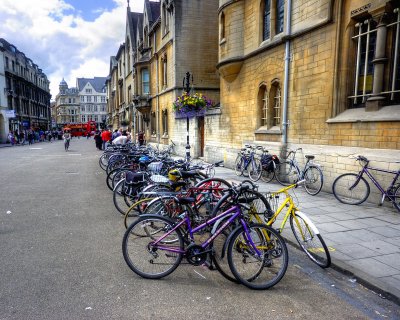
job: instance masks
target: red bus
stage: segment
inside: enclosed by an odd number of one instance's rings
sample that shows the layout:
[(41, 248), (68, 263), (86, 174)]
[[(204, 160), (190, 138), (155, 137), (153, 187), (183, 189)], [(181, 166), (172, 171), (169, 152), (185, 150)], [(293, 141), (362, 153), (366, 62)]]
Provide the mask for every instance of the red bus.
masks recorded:
[(95, 131), (97, 130), (97, 125), (95, 121), (89, 121), (86, 123), (78, 123), (66, 125), (64, 126), (63, 130), (68, 129), (70, 129), (71, 135), (73, 137), (83, 136), (87, 136), (88, 132), (91, 134)]

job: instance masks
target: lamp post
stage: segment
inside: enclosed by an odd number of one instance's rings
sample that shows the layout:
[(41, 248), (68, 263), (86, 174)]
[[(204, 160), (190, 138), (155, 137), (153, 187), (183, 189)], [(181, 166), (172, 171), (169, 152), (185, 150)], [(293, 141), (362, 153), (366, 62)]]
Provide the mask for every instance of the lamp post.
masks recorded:
[[(190, 160), (190, 153), (189, 134), (189, 117), (187, 114), (187, 143), (185, 148), (186, 150), (186, 162), (189, 162)], [(190, 72), (187, 72), (185, 77), (183, 80), (183, 87), (187, 94), (188, 93), (189, 95), (190, 91)], [(192, 85), (193, 83), (193, 74), (192, 76)]]

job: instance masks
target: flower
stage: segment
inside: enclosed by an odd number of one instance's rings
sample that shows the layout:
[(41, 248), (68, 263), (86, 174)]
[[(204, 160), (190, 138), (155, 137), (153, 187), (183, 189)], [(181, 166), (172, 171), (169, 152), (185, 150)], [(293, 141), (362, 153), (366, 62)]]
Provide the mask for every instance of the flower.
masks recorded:
[(212, 101), (208, 99), (200, 93), (196, 93), (191, 95), (186, 92), (185, 91), (182, 95), (177, 97), (173, 104), (173, 112), (183, 114), (191, 112), (205, 112), (205, 110), (213, 105)]

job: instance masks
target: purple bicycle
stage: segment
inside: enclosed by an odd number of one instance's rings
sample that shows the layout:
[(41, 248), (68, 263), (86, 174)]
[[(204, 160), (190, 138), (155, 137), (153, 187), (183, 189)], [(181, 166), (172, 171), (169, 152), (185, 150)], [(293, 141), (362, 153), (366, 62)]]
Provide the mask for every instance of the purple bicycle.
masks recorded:
[[(387, 170), (376, 168), (369, 166), (369, 160), (363, 156), (359, 156), (355, 159), (363, 166), (358, 174), (354, 173), (349, 173), (343, 174), (336, 178), (332, 187), (334, 196), (342, 203), (355, 205), (363, 203), (368, 197), (370, 193), (370, 188), (369, 184), (363, 176), (364, 172), (369, 177), (382, 194), (380, 205), (382, 205), (384, 200), (386, 199), (391, 202), (398, 211), (400, 211), (400, 182), (397, 181), (400, 175), (400, 170), (396, 171)], [(385, 190), (368, 170), (394, 174), (394, 178), (388, 188)]]
[[(233, 205), (223, 212), (192, 229), (192, 223), (189, 209), (193, 199), (189, 198), (180, 198), (175, 199), (187, 209), (175, 220), (168, 217), (152, 214), (145, 214), (129, 226), (124, 235), (122, 245), (123, 256), (130, 269), (143, 278), (158, 279), (173, 273), (185, 256), (188, 264), (196, 266), (206, 264), (210, 259), (221, 273), (220, 258), (213, 246), (213, 240), (228, 230), (233, 230), (226, 239), (227, 255), (230, 270), (235, 277), (237, 281), (252, 289), (266, 289), (272, 287), (281, 280), (286, 271), (288, 263), (288, 251), (284, 241), (277, 231), (263, 224), (248, 224), (242, 209), (247, 205), (239, 202), (239, 196), (233, 196)], [(203, 238), (214, 224), (226, 218), (216, 231), (204, 241), (199, 244), (199, 238)], [(238, 195), (249, 188), (241, 187), (234, 192)]]

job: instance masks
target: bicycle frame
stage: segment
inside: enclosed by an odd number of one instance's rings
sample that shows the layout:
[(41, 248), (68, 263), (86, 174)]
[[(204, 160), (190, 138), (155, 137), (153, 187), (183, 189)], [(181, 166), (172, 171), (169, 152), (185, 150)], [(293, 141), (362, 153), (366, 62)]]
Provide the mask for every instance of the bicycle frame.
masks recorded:
[[(365, 173), (379, 190), (382, 194), (382, 198), (381, 202), (382, 204), (385, 197), (389, 198), (391, 202), (395, 202), (395, 198), (394, 195), (390, 195), (387, 191), (391, 189), (395, 184), (400, 175), (400, 170), (397, 171), (389, 170), (382, 169), (368, 166), (368, 164), (367, 164), (362, 167), (362, 168), (358, 175), (357, 179), (355, 183), (351, 188), (350, 186), (350, 190), (354, 188), (356, 186), (363, 175)], [(370, 170), (377, 171), (379, 172), (390, 173), (395, 175), (391, 183), (387, 189), (388, 190), (384, 190), (382, 186), (379, 183), (373, 176), (369, 171)]]
[(218, 235), (225, 229), (236, 219), (240, 217), (240, 222), (243, 227), (244, 228), (247, 240), (250, 244), (250, 245), (260, 258), (263, 254), (258, 250), (251, 237), (246, 223), (241, 215), (242, 215), (240, 208), (237, 204), (231, 208), (211, 219), (207, 221), (193, 229), (191, 228), (191, 224), (190, 219), (186, 211), (183, 213), (185, 214), (184, 219), (177, 224), (168, 232), (151, 244), (151, 245), (156, 247), (158, 249), (178, 253), (184, 254), (187, 252), (184, 250), (179, 250), (181, 249), (166, 246), (158, 245), (158, 243), (168, 236), (173, 232), (185, 224), (187, 225), (189, 235), (192, 242), (194, 242), (194, 234), (212, 224), (222, 218), (226, 216), (231, 215), (231, 217), (220, 227), (216, 231), (213, 235), (200, 245), (203, 249), (207, 248)]

